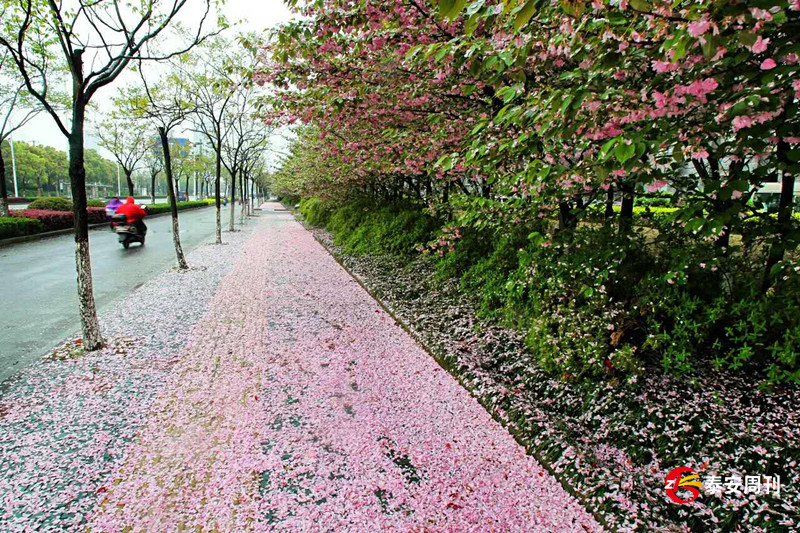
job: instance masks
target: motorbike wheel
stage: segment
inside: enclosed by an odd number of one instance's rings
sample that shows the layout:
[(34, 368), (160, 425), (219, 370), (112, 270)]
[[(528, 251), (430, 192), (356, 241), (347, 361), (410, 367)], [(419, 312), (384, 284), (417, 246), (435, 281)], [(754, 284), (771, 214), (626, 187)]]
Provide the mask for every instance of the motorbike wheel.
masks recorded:
[(130, 243), (131, 242), (127, 239), (125, 239), (122, 243), (123, 246), (125, 250), (129, 249)]

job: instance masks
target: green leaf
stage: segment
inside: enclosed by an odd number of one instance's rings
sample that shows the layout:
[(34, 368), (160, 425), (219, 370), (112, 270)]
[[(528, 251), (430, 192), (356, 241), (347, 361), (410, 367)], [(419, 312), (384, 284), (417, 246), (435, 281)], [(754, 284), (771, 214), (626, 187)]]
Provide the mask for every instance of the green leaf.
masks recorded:
[(701, 218), (697, 218), (687, 222), (686, 229), (691, 232), (698, 231), (704, 226), (705, 220)]
[(637, 11), (648, 13), (652, 11), (652, 5), (646, 0), (630, 0), (630, 5)]
[(517, 15), (514, 25), (515, 30), (518, 30), (525, 26), (531, 19), (536, 12), (536, 0), (528, 0), (524, 5)]
[(717, 50), (717, 45), (715, 37), (709, 34), (701, 44), (701, 48), (704, 56), (706, 59), (710, 59), (716, 54)]
[(485, 3), (485, 0), (476, 0), (469, 5), (466, 10), (467, 15), (471, 16), (477, 13)]
[(623, 142), (617, 145), (614, 151), (615, 156), (620, 163), (623, 164), (634, 156), (636, 152), (636, 147), (633, 143), (627, 144)]
[(445, 17), (452, 10), (456, 3), (455, 0), (438, 0), (439, 13), (441, 17)]
[[(466, 4), (466, 0), (440, 0), (440, 13), (445, 17), (452, 20), (458, 16), (464, 8)], [(450, 4), (450, 8), (445, 11), (442, 11), (442, 4)]]
[(600, 152), (600, 156), (602, 160), (606, 160), (609, 156), (613, 147), (621, 140), (617, 137), (615, 137), (606, 142), (602, 147)]
[(800, 161), (800, 149), (792, 149), (787, 152), (787, 156), (790, 161), (796, 162)]
[(746, 46), (750, 47), (754, 45), (757, 39), (757, 37), (754, 33), (750, 32), (740, 31), (742, 32), (738, 32), (737, 36), (740, 42)]
[(466, 22), (464, 27), (464, 31), (467, 36), (471, 36), (477, 28), (480, 18), (477, 13), (470, 16)]

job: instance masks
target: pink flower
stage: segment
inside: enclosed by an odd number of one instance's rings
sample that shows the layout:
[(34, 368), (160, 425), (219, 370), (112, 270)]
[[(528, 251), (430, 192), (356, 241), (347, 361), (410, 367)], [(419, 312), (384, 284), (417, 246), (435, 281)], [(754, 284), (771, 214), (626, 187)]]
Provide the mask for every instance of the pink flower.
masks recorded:
[(774, 69), (777, 65), (775, 61), (771, 58), (766, 58), (761, 64), (760, 68), (763, 70), (769, 70)]
[(743, 195), (742, 191), (736, 190), (732, 192), (732, 199), (737, 200), (735, 199), (740, 199)]
[(753, 122), (751, 118), (747, 116), (738, 116), (733, 119), (733, 128), (735, 132), (736, 132), (742, 129), (747, 128), (751, 126)]
[(754, 53), (759, 54), (764, 52), (767, 50), (770, 40), (769, 38), (765, 39), (761, 36), (759, 36), (756, 41), (750, 49)]
[(703, 149), (692, 153), (692, 158), (695, 159), (700, 160), (704, 160), (708, 158), (709, 154), (707, 150)]
[(668, 184), (666, 181), (662, 180), (657, 180), (650, 184), (646, 187), (648, 191), (649, 192), (654, 193), (663, 188), (667, 186)]
[(751, 13), (754, 18), (762, 20), (769, 21), (774, 20), (770, 12), (766, 10), (759, 8), (750, 8)]
[(705, 20), (702, 20), (689, 23), (688, 28), (690, 35), (694, 37), (698, 37), (704, 34), (709, 30), (711, 26), (709, 22)]
[(653, 61), (652, 69), (659, 73), (666, 73), (672, 71), (677, 70), (678, 65), (673, 63), (669, 61)]

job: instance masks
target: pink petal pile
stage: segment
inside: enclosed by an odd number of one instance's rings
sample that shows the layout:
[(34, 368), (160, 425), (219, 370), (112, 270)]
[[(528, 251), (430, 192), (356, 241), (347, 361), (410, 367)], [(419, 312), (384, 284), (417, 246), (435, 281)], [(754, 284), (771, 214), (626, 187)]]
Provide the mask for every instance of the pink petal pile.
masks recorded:
[(192, 529), (206, 531), (602, 531), (599, 525), (458, 383), (421, 349), (290, 215), (276, 212), (277, 204), (267, 204), (261, 222), (236, 265), (224, 279), (205, 317), (196, 325), (161, 393), (155, 398), (142, 429), (103, 488), (103, 498), (89, 524), (94, 531), (159, 531)]

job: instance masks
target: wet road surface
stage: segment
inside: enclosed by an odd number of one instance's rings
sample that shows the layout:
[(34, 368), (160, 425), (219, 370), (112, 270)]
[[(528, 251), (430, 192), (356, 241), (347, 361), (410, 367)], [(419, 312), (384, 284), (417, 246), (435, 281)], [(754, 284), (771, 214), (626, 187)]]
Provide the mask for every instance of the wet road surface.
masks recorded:
[[(3, 283), (0, 316), (0, 383), (79, 330), (73, 236), (69, 234), (37, 241), (0, 247), (0, 277)], [(129, 250), (125, 251), (107, 226), (90, 231), (91, 260), (93, 269), (95, 296), (99, 310), (132, 291), (153, 276), (176, 263), (171, 233), (171, 220), (168, 215), (147, 220), (149, 230), (145, 247), (133, 244)], [(212, 207), (180, 212), (182, 246), (186, 252), (214, 238), (215, 211)], [(229, 211), (224, 208), (222, 214), (223, 228), (227, 227)]]

